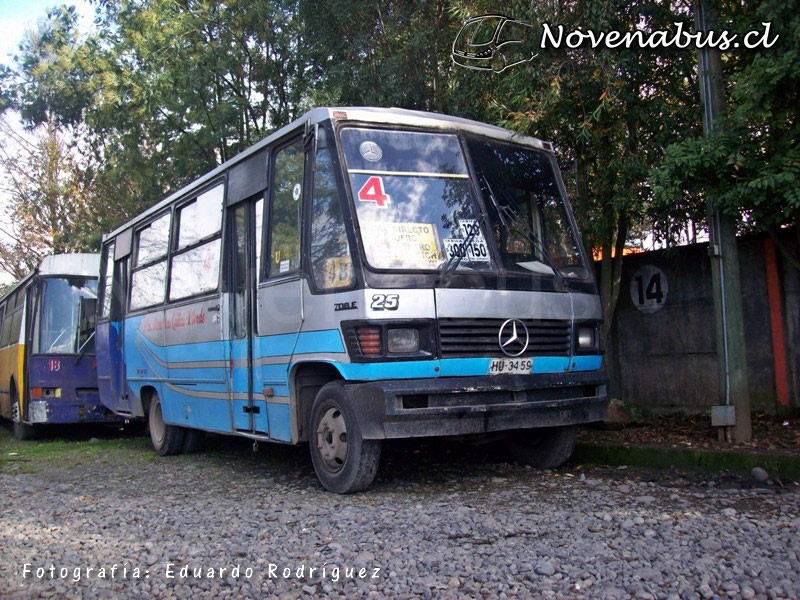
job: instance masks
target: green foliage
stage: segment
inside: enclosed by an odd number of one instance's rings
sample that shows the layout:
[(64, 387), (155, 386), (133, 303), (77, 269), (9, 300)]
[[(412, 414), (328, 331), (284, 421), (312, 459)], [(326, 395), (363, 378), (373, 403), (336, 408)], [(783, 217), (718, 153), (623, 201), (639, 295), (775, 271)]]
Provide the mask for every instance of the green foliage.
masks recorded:
[(343, 5), (332, 0), (315, 1), (300, 0), (300, 14), (305, 26), (313, 84), (309, 97), (314, 105), (369, 106), (389, 106), (430, 111), (488, 120), (491, 88), (487, 81), (453, 64), (451, 57), (452, 44), (460, 28), (465, 14), (457, 9), (455, 3), (444, 0), (402, 2), (395, 0), (377, 2), (360, 0)]
[[(635, 48), (593, 49), (586, 44), (578, 48), (545, 51), (530, 64), (516, 68), (501, 83), (506, 101), (497, 104), (505, 124), (520, 131), (555, 141), (561, 164), (573, 171), (564, 179), (571, 183), (577, 168), (578, 183), (572, 194), (575, 209), (589, 248), (612, 248), (619, 232), (623, 235), (630, 226), (642, 220), (652, 196), (646, 178), (649, 169), (660, 161), (663, 146), (686, 132), (699, 131), (699, 114), (685, 99), (697, 93), (692, 61), (686, 61), (686, 52), (669, 49), (656, 51)], [(577, 2), (554, 5), (542, 4), (533, 8), (533, 14), (520, 14), (527, 23), (562, 23), (566, 31), (578, 28), (597, 31), (631, 31), (641, 27), (646, 31), (674, 30), (676, 21), (690, 28), (690, 15), (679, 8), (641, 1), (629, 3), (605, 3)]]
[[(682, 136), (700, 131), (700, 111), (686, 99), (698, 96), (693, 55), (685, 49), (593, 48), (585, 43), (577, 48), (543, 49), (535, 59), (498, 74), (482, 73), (491, 84), (494, 114), (501, 124), (523, 133), (554, 141), (587, 251), (602, 250), (600, 289), (608, 331), (612, 321), (619, 292), (622, 252), (627, 243), (629, 230), (645, 226), (652, 192), (647, 180), (648, 171), (660, 162), (664, 146)], [(562, 25), (567, 33), (577, 29), (598, 31), (674, 31), (678, 23), (691, 30), (691, 16), (683, 5), (640, 0), (625, 3), (580, 0), (557, 3), (508, 3), (503, 12), (541, 30), (541, 24)], [(491, 3), (470, 3), (471, 15), (493, 13)]]
[(36, 30), (27, 32), (19, 47), (20, 53), (18, 63), (19, 80), (15, 88), (17, 96), (14, 106), (19, 109), (22, 119), (32, 127), (49, 121), (59, 125), (76, 125), (82, 121), (84, 109), (90, 101), (89, 91), (85, 84), (87, 75), (79, 65), (76, 54), (80, 42), (77, 30), (78, 16), (74, 7), (62, 6), (47, 11), (45, 20), (41, 20)]
[[(768, 0), (744, 5), (724, 0), (721, 8), (726, 27), (741, 33), (767, 20), (782, 39), (772, 50), (727, 52), (724, 57), (730, 100), (723, 131), (713, 139), (703, 140), (694, 49), (581, 48), (542, 51), (538, 58), (500, 73), (471, 71), (452, 64), (452, 43), (466, 17), (498, 12), (497, 4), (481, 0), (423, 2), (419, 0), (341, 3), (304, 0), (96, 0), (95, 33), (79, 35), (75, 10), (64, 6), (49, 11), (39, 27), (24, 38), (15, 70), (0, 67), (0, 110), (16, 107), (29, 127), (53, 126), (69, 157), (86, 228), (65, 234), (79, 248), (96, 246), (99, 236), (298, 116), (312, 105), (384, 105), (437, 111), (503, 124), (521, 132), (554, 141), (587, 248), (621, 252), (632, 232), (641, 237), (655, 222), (655, 233), (667, 240), (687, 224), (704, 220), (706, 198), (711, 198), (730, 214), (744, 214), (748, 227), (767, 228), (796, 222), (800, 204), (797, 127), (800, 15), (797, 3)], [(567, 30), (674, 31), (677, 23), (692, 31), (693, 17), (686, 2), (641, 0), (630, 2), (575, 0), (531, 4), (517, 0), (503, 4), (502, 12), (539, 28), (541, 23), (560, 24)], [(609, 263), (604, 266), (604, 294), (609, 317), (613, 314), (615, 275)]]
[(75, 10), (64, 7), (48, 12), (48, 19), (22, 43), (13, 103), (30, 129), (47, 122), (65, 129), (83, 157), (83, 167), (93, 186), (89, 199), (97, 207), (101, 225), (93, 239), (161, 199), (168, 191), (177, 189), (287, 123), (307, 109), (308, 75), (303, 28), (298, 18), (298, 6), (292, 0), (252, 3), (242, 0), (105, 0), (97, 2), (96, 33), (81, 38), (77, 35)]
[(679, 220), (691, 212), (699, 213), (705, 210), (704, 204), (708, 199), (726, 213), (743, 219), (742, 229), (773, 231), (783, 225), (800, 225), (800, 104), (800, 8), (796, 2), (767, 0), (733, 13), (730, 26), (741, 31), (763, 22), (771, 23), (771, 34), (781, 36), (772, 48), (747, 51), (723, 63), (729, 90), (726, 114), (710, 139), (698, 135), (692, 136), (666, 147), (664, 162), (652, 171), (651, 177), (655, 191), (655, 200), (650, 210), (663, 219)]

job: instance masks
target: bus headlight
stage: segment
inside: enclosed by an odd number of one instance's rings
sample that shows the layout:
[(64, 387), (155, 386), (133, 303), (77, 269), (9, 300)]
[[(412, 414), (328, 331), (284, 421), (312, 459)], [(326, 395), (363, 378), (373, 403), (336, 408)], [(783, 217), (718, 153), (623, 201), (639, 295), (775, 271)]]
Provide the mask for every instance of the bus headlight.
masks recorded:
[(352, 362), (399, 361), (427, 359), (435, 358), (437, 345), (435, 330), (435, 322), (431, 319), (407, 320), (397, 320), (342, 321), (341, 325), (345, 346)]
[(401, 329), (388, 329), (388, 336), (387, 345), (389, 353), (414, 353), (419, 351), (419, 330), (407, 328)]
[(596, 327), (589, 327), (583, 326), (578, 328), (577, 339), (578, 349), (585, 350), (596, 348), (597, 334)]

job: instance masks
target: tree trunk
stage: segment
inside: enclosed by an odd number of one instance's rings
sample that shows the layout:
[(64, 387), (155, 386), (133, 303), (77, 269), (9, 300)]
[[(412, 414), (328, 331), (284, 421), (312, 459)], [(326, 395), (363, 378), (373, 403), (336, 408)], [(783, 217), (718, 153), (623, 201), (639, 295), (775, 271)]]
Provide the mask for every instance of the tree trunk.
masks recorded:
[(624, 210), (617, 215), (616, 234), (614, 242), (608, 237), (603, 244), (603, 254), (601, 263), (600, 286), (600, 294), (604, 317), (604, 321), (601, 333), (601, 342), (605, 350), (605, 360), (606, 368), (610, 381), (610, 396), (614, 397), (619, 395), (620, 383), (618, 366), (613, 358), (614, 354), (609, 346), (613, 321), (620, 290), (623, 261), (623, 254), (629, 226), (627, 214)]

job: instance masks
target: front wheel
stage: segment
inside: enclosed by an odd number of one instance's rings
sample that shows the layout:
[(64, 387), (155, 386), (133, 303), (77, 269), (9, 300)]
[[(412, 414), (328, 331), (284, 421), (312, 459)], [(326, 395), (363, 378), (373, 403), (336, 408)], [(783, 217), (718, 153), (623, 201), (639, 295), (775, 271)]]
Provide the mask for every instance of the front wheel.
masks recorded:
[(26, 424), (15, 420), (13, 423), (13, 429), (15, 438), (21, 441), (27, 441), (36, 439), (37, 431), (33, 425)]
[(37, 433), (37, 429), (33, 425), (22, 423), (22, 418), (19, 412), (19, 404), (16, 391), (12, 389), (11, 401), (13, 404), (12, 412), (13, 428), (15, 438), (21, 441), (35, 440)]
[(159, 455), (164, 456), (177, 454), (182, 451), (184, 438), (184, 429), (180, 427), (166, 424), (163, 418), (162, 405), (157, 394), (154, 394), (151, 401), (148, 420), (151, 440), (156, 451)]
[(522, 464), (529, 465), (536, 468), (557, 468), (564, 464), (570, 457), (576, 445), (577, 439), (577, 426), (572, 426), (519, 430), (510, 434), (506, 441), (507, 446), (514, 460)]
[(340, 382), (331, 382), (322, 387), (315, 398), (309, 419), (309, 443), (312, 460), (317, 477), (326, 489), (332, 492), (342, 494), (363, 491), (371, 484), (376, 474), (380, 459), (381, 445), (380, 440), (368, 440), (362, 439), (360, 428), (349, 400)]

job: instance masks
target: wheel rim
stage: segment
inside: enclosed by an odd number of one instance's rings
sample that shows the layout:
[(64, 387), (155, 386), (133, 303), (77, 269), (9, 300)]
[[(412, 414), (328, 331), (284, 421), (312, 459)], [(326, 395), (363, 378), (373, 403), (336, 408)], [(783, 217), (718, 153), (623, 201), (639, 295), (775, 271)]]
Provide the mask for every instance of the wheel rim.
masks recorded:
[(150, 429), (152, 438), (156, 445), (160, 446), (164, 438), (166, 427), (164, 423), (160, 402), (156, 402), (150, 412)]
[(325, 411), (316, 428), (317, 447), (325, 467), (332, 472), (340, 471), (345, 463), (347, 455), (347, 430), (344, 416), (340, 408), (336, 406), (330, 406)]

